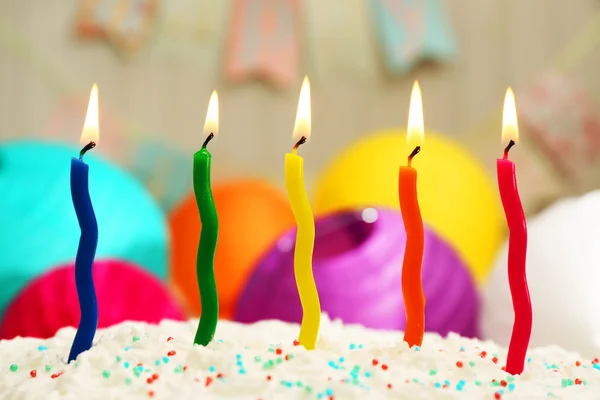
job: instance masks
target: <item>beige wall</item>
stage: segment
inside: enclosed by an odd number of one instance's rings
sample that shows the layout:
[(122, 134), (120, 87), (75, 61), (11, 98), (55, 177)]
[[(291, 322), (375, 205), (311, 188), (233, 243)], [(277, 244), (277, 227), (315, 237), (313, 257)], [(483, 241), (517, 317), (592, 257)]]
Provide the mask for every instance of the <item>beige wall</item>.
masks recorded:
[[(93, 81), (99, 82), (103, 112), (124, 121), (124, 127), (105, 134), (126, 136), (121, 144), (116, 137), (103, 137), (103, 152), (124, 164), (133, 144), (131, 134), (159, 137), (190, 153), (199, 146), (208, 97), (215, 86), (220, 92), (222, 135), (212, 148), (223, 167), (214, 171), (221, 177), (247, 173), (263, 175), (281, 184), (283, 155), (289, 148), (298, 94), (297, 90), (280, 92), (260, 83), (231, 85), (221, 79), (222, 51), (226, 36), (230, 0), (166, 0), (160, 31), (145, 50), (132, 60), (124, 61), (105, 43), (77, 43), (71, 31), (78, 1), (3, 0), (0, 4), (0, 139), (42, 134), (64, 97), (86, 96)], [(447, 0), (446, 4), (460, 47), (460, 55), (454, 64), (440, 66), (426, 65), (407, 76), (394, 78), (385, 75), (380, 65), (366, 0), (306, 0), (307, 20), (304, 65), (313, 82), (313, 140), (304, 151), (308, 178), (312, 179), (331, 156), (349, 142), (374, 129), (405, 125), (411, 84), (414, 78), (421, 79), (427, 127), (444, 132), (459, 139), (478, 153), (491, 169), (498, 152), (499, 119), (493, 112), (499, 110), (506, 87), (512, 85), (517, 92), (551, 66), (558, 53), (600, 9), (598, 0)], [(519, 172), (529, 179), (545, 179), (545, 185), (522, 185), (526, 204), (531, 208), (564, 190), (564, 186), (544, 163), (536, 161)], [(597, 100), (600, 96), (600, 51), (596, 48), (569, 71), (569, 75), (584, 86)], [(535, 157), (536, 151), (525, 145), (518, 150), (516, 157)], [(188, 21), (174, 22), (177, 11), (186, 7)], [(68, 134), (75, 143), (80, 133), (74, 128)]]

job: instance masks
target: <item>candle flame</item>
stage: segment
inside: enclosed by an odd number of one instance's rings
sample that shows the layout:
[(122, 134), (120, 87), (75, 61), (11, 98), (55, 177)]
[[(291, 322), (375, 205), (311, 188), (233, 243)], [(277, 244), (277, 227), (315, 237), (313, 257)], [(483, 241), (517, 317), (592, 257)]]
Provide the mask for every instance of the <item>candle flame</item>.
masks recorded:
[(207, 111), (205, 123), (204, 128), (204, 133), (207, 135), (211, 133), (215, 135), (218, 133), (219, 123), (219, 113), (218, 94), (216, 90), (214, 90), (211, 95)]
[(509, 87), (507, 90), (504, 103), (503, 115), (502, 136), (502, 143), (505, 144), (512, 140), (515, 142), (519, 142), (519, 135), (517, 117), (515, 99), (514, 94), (512, 88)]
[(423, 110), (421, 91), (418, 81), (415, 81), (412, 90), (409, 111), (408, 121), (407, 144), (411, 149), (422, 145), (424, 140), (424, 133)]
[(309, 139), (311, 134), (311, 110), (310, 87), (309, 77), (305, 76), (300, 93), (296, 118), (292, 137), (297, 139), (303, 136), (307, 139)]
[(80, 139), (80, 143), (87, 144), (91, 142), (98, 143), (99, 139), (99, 125), (98, 121), (99, 117), (98, 108), (98, 89), (97, 84), (94, 84), (92, 88), (90, 96), (85, 120), (82, 132)]

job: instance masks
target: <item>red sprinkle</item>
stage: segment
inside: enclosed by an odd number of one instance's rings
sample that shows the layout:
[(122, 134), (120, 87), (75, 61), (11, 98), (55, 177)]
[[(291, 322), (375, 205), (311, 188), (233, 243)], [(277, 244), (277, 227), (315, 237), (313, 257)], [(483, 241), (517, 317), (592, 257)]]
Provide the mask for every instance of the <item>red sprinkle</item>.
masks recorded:
[(334, 396), (330, 396), (329, 399), (330, 400), (334, 400)]
[(501, 379), (500, 384), (502, 387), (506, 387), (507, 386), (507, 382), (504, 380), (502, 380)]
[(183, 371), (186, 371), (188, 367), (186, 364), (183, 368)]
[(64, 373), (62, 372), (61, 372), (57, 374), (52, 374), (51, 377), (53, 379), (55, 379), (59, 377)]
[(596, 356), (592, 362), (592, 364), (596, 364), (600, 362), (600, 361)]
[(152, 391), (148, 391), (148, 395), (149, 397), (153, 397), (154, 396), (154, 392)]
[(277, 348), (275, 352), (276, 352), (277, 355), (281, 355), (282, 354), (282, 350), (279, 348)]
[(300, 344), (298, 340), (294, 340), (293, 343), (294, 346), (298, 346)]
[(483, 351), (479, 354), (481, 358), (485, 358), (487, 354), (487, 352), (485, 351)]
[(497, 391), (494, 395), (494, 397), (496, 400), (500, 400), (501, 398), (501, 394), (498, 392)]
[(502, 371), (506, 371), (506, 366), (502, 366), (501, 369)]
[(205, 386), (207, 387), (211, 384), (213, 379), (211, 378), (213, 377), (207, 377), (206, 379)]
[(172, 337), (168, 337), (167, 340), (167, 342), (169, 342), (175, 339)]
[(372, 361), (372, 365), (374, 366), (378, 365), (379, 361), (378, 363), (378, 360), (374, 359)]
[(152, 380), (156, 380), (159, 379), (159, 375), (156, 373), (155, 372), (152, 376)]
[(575, 384), (578, 385), (582, 384), (582, 380), (578, 378), (576, 379), (575, 380)]
[(381, 368), (384, 370), (387, 370), (388, 368), (389, 367), (385, 364), (382, 364)]
[(328, 381), (331, 381), (333, 379), (330, 377), (328, 377)]
[(140, 361), (137, 365), (139, 368), (139, 366), (143, 366), (143, 365)]
[(223, 377), (223, 374), (222, 373), (218, 373), (216, 377), (219, 379)]
[(581, 367), (581, 362), (580, 361), (576, 361), (575, 365), (579, 367), (580, 365)]
[(172, 350), (168, 352), (167, 355), (170, 356), (174, 356), (176, 353), (176, 351)]
[(286, 361), (290, 360), (289, 359), (289, 355), (286, 355), (285, 358)]
[(446, 388), (448, 388), (448, 386), (449, 385), (445, 384), (441, 387)]
[(30, 376), (33, 378), (35, 378), (37, 375), (37, 371), (35, 370), (31, 370), (30, 372)]
[(388, 389), (391, 389), (392, 388), (392, 384), (388, 383), (387, 385)]
[(463, 363), (460, 361), (458, 361), (457, 360), (456, 365), (458, 368), (462, 368), (463, 367)]
[(267, 375), (266, 380), (269, 381), (273, 378), (269, 375)]
[(498, 358), (497, 357), (493, 357), (492, 360), (492, 362), (496, 364), (498, 362)]
[(148, 384), (150, 384), (154, 381), (153, 380), (150, 376), (149, 378), (146, 379), (148, 380), (146, 380)]

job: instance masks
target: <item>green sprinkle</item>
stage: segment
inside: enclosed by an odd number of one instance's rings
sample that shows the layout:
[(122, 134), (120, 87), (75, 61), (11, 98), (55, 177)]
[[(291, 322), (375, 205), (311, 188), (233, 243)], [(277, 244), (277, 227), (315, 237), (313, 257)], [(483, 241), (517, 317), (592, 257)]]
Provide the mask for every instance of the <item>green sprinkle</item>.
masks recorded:
[(181, 365), (177, 365), (174, 370), (175, 373), (181, 373), (182, 371), (182, 367)]
[(52, 366), (50, 365), (46, 365), (45, 367), (45, 371), (48, 372), (51, 370)]
[(437, 374), (437, 370), (432, 369), (429, 371), (429, 375), (431, 376), (435, 376)]
[(149, 368), (147, 368), (143, 371), (147, 373), (151, 372), (153, 371)]
[(125, 384), (127, 385), (131, 385), (132, 381), (130, 378), (125, 378)]
[(312, 387), (308, 385), (304, 387), (307, 392), (312, 392)]
[(562, 388), (563, 387), (567, 387), (568, 385), (568, 380), (565, 378), (564, 377), (561, 381)]
[(509, 375), (506, 379), (506, 381), (510, 383), (511, 382), (512, 382), (516, 379), (511, 375)]
[(109, 378), (111, 374), (110, 373), (108, 370), (105, 370), (102, 372), (102, 376), (105, 378)]
[(548, 397), (552, 397), (554, 398), (557, 397), (553, 394), (555, 393), (550, 392), (548, 393)]
[(132, 341), (135, 342), (139, 341), (140, 339), (140, 337), (136, 335), (132, 337)]
[(481, 386), (481, 381), (477, 380), (475, 382), (476, 387), (477, 386)]
[(283, 362), (283, 358), (282, 357), (278, 357), (276, 361), (277, 364), (281, 364)]
[(269, 360), (263, 364), (263, 368), (266, 369), (272, 368), (274, 365), (274, 364), (273, 360)]
[(413, 378), (413, 382), (416, 383), (420, 382), (419, 381), (417, 378)]
[(116, 357), (116, 362), (120, 362), (122, 359), (122, 357), (118, 355)]
[(261, 357), (257, 355), (257, 356), (254, 357), (255, 362), (259, 362), (261, 361)]
[(270, 352), (275, 352), (275, 349), (272, 347), (267, 350)]
[(470, 367), (475, 367), (476, 363), (474, 361), (470, 361), (469, 364)]
[(9, 371), (16, 372), (18, 370), (18, 366), (15, 364), (11, 364), (9, 368), (11, 370)]
[(297, 381), (296, 384), (297, 387), (302, 387), (303, 385), (304, 384), (300, 381)]
[(288, 354), (288, 359), (291, 360), (295, 357), (294, 356), (293, 354)]

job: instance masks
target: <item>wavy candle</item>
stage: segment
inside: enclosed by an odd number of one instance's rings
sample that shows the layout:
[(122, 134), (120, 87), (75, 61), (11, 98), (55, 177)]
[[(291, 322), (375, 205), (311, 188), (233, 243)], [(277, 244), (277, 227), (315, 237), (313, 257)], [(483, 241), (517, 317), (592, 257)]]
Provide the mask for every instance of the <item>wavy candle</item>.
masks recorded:
[(425, 328), (425, 299), (422, 280), (422, 267), (424, 248), (424, 229), (417, 194), (417, 170), (412, 167), (412, 160), (420, 151), (424, 133), (421, 91), (418, 82), (414, 82), (410, 105), (407, 138), (407, 143), (410, 148), (414, 148), (408, 158), (407, 166), (400, 167), (399, 176), (399, 201), (406, 234), (406, 244), (402, 270), (402, 291), (404, 299), (406, 318), (406, 325), (404, 340), (410, 346), (421, 346)]
[(508, 351), (506, 366), (506, 372), (515, 375), (523, 372), (528, 344), (530, 339), (532, 327), (532, 309), (526, 275), (527, 226), (517, 186), (515, 170), (515, 164), (508, 159), (508, 153), (518, 140), (518, 128), (514, 95), (510, 87), (506, 94), (504, 108), (502, 136), (503, 141), (509, 141), (505, 149), (503, 158), (497, 160), (497, 170), (499, 190), (509, 229), (508, 268), (508, 275), (515, 316), (513, 328)]
[(72, 158), (70, 179), (72, 200), (81, 231), (80, 239), (75, 262), (75, 281), (80, 310), (80, 320), (68, 359), (69, 362), (75, 360), (79, 354), (90, 349), (95, 335), (98, 323), (98, 308), (92, 272), (98, 240), (98, 227), (94, 211), (89, 194), (88, 181), (89, 166), (82, 160), (85, 153), (95, 147), (98, 141), (98, 92), (97, 85), (94, 85), (91, 92), (85, 122), (80, 141), (85, 145), (80, 153), (79, 158)]
[(297, 226), (297, 232), (294, 256), (294, 273), (303, 312), (298, 342), (308, 350), (315, 349), (320, 326), (321, 307), (312, 269), (312, 260), (315, 235), (315, 225), (313, 215), (304, 186), (303, 169), (303, 159), (297, 155), (298, 147), (306, 142), (310, 136), (311, 126), (310, 89), (309, 78), (305, 76), (300, 95), (297, 116), (294, 131), (294, 136), (300, 136), (291, 153), (286, 154), (285, 163), (285, 177), (287, 193)]

